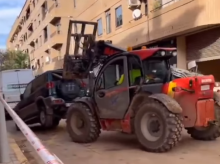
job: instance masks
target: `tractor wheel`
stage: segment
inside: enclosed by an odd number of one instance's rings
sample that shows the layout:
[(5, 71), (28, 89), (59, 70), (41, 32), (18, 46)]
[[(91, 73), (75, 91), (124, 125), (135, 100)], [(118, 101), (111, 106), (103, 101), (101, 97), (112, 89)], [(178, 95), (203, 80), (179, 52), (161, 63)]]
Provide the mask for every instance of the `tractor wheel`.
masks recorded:
[(100, 132), (100, 127), (98, 121), (96, 117), (91, 111), (88, 106), (87, 106), (82, 103), (76, 103), (71, 107), (68, 113), (66, 123), (67, 121), (67, 130), (73, 142), (84, 143), (88, 143), (96, 141), (99, 136)]
[(165, 152), (171, 150), (181, 139), (182, 124), (181, 117), (180, 115), (172, 113), (161, 103), (157, 101), (150, 99), (148, 99), (140, 108), (137, 112), (134, 119), (134, 127), (135, 133), (139, 142), (144, 149), (151, 152)]
[(214, 140), (219, 137), (220, 137), (220, 107), (216, 105), (215, 106), (215, 115), (217, 122), (218, 123), (208, 126), (210, 127), (202, 128), (187, 128), (188, 135), (189, 134), (190, 134), (192, 138), (196, 139), (197, 140), (205, 140), (209, 141), (210, 140)]

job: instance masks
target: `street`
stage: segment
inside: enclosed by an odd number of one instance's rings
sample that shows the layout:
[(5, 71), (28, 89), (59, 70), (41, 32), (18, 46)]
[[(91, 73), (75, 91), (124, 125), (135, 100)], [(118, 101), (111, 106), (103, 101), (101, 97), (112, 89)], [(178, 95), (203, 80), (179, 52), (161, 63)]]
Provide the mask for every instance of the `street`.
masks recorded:
[[(70, 138), (67, 133), (65, 127), (65, 121), (62, 121), (57, 129), (49, 131), (42, 131), (37, 127), (33, 128), (33, 130), (41, 140), (45, 146), (47, 146), (51, 152), (55, 154), (62, 160), (64, 164), (96, 164), (100, 163), (105, 164), (120, 164), (156, 164), (160, 163), (167, 164), (173, 163), (184, 164), (193, 164), (197, 163), (204, 164), (210, 163), (214, 164), (218, 164), (220, 159), (220, 139), (213, 141), (208, 142), (198, 141), (191, 139), (190, 136), (183, 132), (183, 138), (180, 144), (171, 151), (166, 153), (159, 154), (146, 152), (140, 149), (138, 144), (134, 136), (123, 134), (119, 132), (102, 132), (101, 136), (95, 143), (87, 144), (79, 144), (71, 142)], [(7, 124), (8, 131), (17, 142), (27, 157), (30, 161), (30, 164), (37, 164), (41, 163), (38, 156), (30, 146), (21, 132), (17, 131), (13, 121), (8, 121)]]

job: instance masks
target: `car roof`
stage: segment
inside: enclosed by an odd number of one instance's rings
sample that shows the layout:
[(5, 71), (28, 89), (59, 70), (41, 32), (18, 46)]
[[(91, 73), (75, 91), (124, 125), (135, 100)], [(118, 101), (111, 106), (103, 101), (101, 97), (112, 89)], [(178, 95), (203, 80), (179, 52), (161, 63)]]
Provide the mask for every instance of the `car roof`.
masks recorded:
[(158, 47), (158, 48), (145, 49), (137, 50), (130, 51), (130, 53), (137, 55), (142, 59), (140, 60), (143, 60), (152, 56), (152, 54), (153, 56), (155, 52), (160, 51), (164, 51), (162, 50), (167, 51), (174, 51), (177, 49), (175, 48), (162, 48)]

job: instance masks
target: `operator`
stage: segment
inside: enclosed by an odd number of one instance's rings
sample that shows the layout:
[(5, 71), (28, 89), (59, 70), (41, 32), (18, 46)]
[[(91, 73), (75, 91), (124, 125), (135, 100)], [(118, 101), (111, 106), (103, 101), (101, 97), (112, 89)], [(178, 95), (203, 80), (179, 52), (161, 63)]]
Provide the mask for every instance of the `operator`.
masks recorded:
[[(141, 73), (140, 69), (133, 69), (129, 71), (130, 73), (130, 80), (131, 84), (134, 84), (135, 83), (135, 79), (138, 77), (141, 77)], [(123, 83), (124, 79), (124, 74), (122, 74), (119, 80), (118, 79), (117, 85), (119, 85)]]

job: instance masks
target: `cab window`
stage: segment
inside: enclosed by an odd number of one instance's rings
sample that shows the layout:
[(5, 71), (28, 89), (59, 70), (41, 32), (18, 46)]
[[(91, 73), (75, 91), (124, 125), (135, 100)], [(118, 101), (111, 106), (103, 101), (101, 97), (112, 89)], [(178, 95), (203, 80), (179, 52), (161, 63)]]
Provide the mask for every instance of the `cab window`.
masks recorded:
[(121, 85), (123, 83), (124, 79), (124, 68), (123, 59), (120, 59), (108, 65), (103, 72), (99, 79), (97, 89), (108, 89), (118, 85)]
[(140, 83), (140, 82), (142, 75), (142, 70), (140, 62), (141, 61), (137, 59), (139, 58), (132, 56), (131, 55), (128, 59), (129, 77), (129, 82), (130, 86), (137, 85), (141, 84)]
[(169, 69), (168, 68), (166, 60), (158, 60), (154, 59), (156, 60), (145, 60), (144, 59), (143, 64), (145, 75), (145, 82), (148, 83), (161, 83), (165, 82), (166, 79), (168, 74)]

